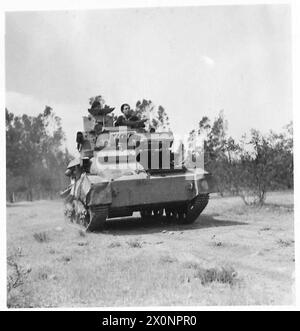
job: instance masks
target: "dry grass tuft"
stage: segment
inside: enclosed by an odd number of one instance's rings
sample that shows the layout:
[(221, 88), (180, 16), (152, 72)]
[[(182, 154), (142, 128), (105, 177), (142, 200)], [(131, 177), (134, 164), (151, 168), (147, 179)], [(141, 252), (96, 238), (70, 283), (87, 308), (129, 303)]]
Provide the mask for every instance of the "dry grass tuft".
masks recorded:
[(47, 280), (48, 278), (48, 273), (44, 271), (43, 271), (39, 273), (38, 276), (39, 280)]
[(293, 245), (294, 244), (294, 240), (288, 240), (280, 239), (276, 241), (277, 244), (283, 247), (289, 247)]
[(177, 259), (169, 255), (165, 255), (167, 256), (161, 256), (159, 260), (162, 263), (173, 263), (177, 262)]
[(19, 304), (17, 298), (18, 296), (13, 296), (13, 291), (21, 287), (25, 282), (29, 273), (31, 272), (31, 268), (22, 266), (19, 262), (18, 259), (21, 255), (20, 251), (18, 251), (7, 257), (7, 266), (8, 264), (7, 273), (7, 305), (10, 309), (10, 307), (15, 307), (19, 306)]
[(267, 226), (262, 228), (261, 227), (260, 231), (270, 231), (271, 229), (271, 227)]
[(220, 283), (234, 285), (236, 281), (237, 274), (233, 268), (231, 267), (223, 267), (219, 268), (211, 268), (207, 269), (203, 268), (198, 268), (195, 274), (195, 278), (199, 278), (201, 281), (201, 285), (205, 285), (209, 284), (213, 282), (218, 282)]
[(236, 283), (237, 279), (237, 273), (232, 266), (228, 266), (217, 268), (218, 267), (210, 268), (205, 268), (194, 262), (190, 262), (185, 264), (185, 267), (194, 270), (194, 278), (199, 279), (200, 279), (202, 285), (204, 286), (209, 284), (215, 282), (226, 284), (233, 285)]
[(216, 247), (221, 247), (225, 245), (220, 241), (215, 241), (214, 243), (213, 241), (213, 246)]
[(111, 243), (106, 247), (110, 248), (114, 248), (122, 246), (121, 245), (121, 243), (116, 241), (117, 242), (113, 242)]
[(133, 240), (131, 240), (126, 243), (129, 245), (129, 247), (134, 248), (142, 248), (142, 243), (137, 239)]
[(59, 260), (65, 263), (69, 263), (72, 259), (72, 257), (70, 256), (62, 256)]
[(86, 246), (88, 246), (89, 243), (85, 241), (81, 241), (83, 242), (78, 242), (77, 245), (81, 247)]
[(50, 241), (49, 234), (48, 236), (47, 232), (37, 232), (33, 234), (34, 239), (38, 242), (41, 243), (48, 242)]

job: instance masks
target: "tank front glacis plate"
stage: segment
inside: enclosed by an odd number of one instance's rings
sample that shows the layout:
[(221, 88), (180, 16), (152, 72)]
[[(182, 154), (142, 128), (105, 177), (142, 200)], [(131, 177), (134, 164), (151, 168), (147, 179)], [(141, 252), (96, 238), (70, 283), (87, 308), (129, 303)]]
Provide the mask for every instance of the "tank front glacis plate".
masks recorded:
[(83, 174), (80, 179), (76, 184), (74, 188), (76, 198), (90, 206), (104, 204), (109, 205), (113, 208), (136, 206), (143, 205), (167, 203), (192, 200), (196, 195), (215, 192), (215, 184), (212, 176), (202, 170), (189, 170), (184, 173), (176, 173), (161, 175), (148, 175), (144, 172), (120, 176), (120, 177), (110, 179), (96, 175), (91, 175)]
[(196, 195), (201, 194), (210, 193), (214, 191), (214, 187), (211, 176), (203, 173), (188, 172), (179, 174), (169, 175), (161, 176), (163, 175), (149, 176), (146, 178), (138, 178), (134, 176), (130, 179), (129, 177), (125, 178), (119, 178), (111, 183), (112, 195), (112, 208), (116, 208), (128, 206), (134, 206), (155, 204), (168, 203), (179, 201), (188, 201), (193, 199)]
[(111, 204), (112, 200), (111, 187), (111, 182), (106, 180), (106, 181), (102, 178), (98, 176), (92, 175), (83, 174), (77, 182), (75, 186), (75, 197), (86, 205), (90, 206), (95, 205), (103, 204), (107, 205)]

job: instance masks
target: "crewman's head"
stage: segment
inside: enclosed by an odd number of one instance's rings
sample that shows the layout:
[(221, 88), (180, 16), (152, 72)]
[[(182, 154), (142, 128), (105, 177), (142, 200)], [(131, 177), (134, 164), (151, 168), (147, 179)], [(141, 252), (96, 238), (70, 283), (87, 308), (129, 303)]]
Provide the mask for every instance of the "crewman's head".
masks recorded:
[(121, 112), (126, 116), (130, 115), (131, 114), (130, 105), (126, 103), (124, 104), (122, 104), (121, 108)]

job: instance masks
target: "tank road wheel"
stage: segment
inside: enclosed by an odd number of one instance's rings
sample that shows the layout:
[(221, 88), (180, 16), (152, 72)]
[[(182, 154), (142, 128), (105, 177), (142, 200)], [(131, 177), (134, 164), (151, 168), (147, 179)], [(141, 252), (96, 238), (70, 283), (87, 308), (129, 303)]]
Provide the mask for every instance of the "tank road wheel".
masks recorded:
[(176, 222), (178, 218), (178, 213), (176, 209), (174, 208), (166, 208), (165, 211), (166, 217), (168, 221), (172, 222)]
[(141, 210), (140, 212), (142, 219), (146, 219), (151, 217), (152, 215), (152, 210)]
[(162, 208), (158, 209), (154, 209), (153, 212), (153, 216), (156, 217), (162, 217), (163, 215), (164, 209)]
[(171, 219), (172, 217), (172, 213), (170, 209), (169, 208), (165, 208), (165, 214), (167, 219)]
[(204, 210), (208, 203), (209, 199), (209, 195), (207, 194), (201, 194), (197, 196), (193, 199), (193, 200), (189, 202), (186, 208), (178, 210), (178, 222), (181, 224), (190, 224), (196, 221), (196, 220), (203, 210)]
[(187, 211), (183, 208), (181, 209), (179, 209), (178, 212), (178, 219), (179, 221), (183, 219), (186, 219), (187, 215)]
[(88, 215), (89, 213), (88, 221), (86, 224), (86, 231), (101, 231), (108, 216), (109, 206), (107, 205), (96, 205), (98, 206), (93, 206), (89, 207), (89, 210)]
[(177, 222), (178, 218), (178, 213), (176, 209), (174, 208), (166, 208), (165, 211), (166, 220), (171, 223)]

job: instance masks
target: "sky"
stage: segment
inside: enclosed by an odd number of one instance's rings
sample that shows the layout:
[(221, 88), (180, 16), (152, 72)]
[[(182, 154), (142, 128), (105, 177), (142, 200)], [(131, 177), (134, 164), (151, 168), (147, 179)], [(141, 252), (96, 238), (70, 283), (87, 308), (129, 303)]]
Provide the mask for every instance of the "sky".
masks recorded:
[(254, 127), (264, 132), (271, 130), (278, 131), (292, 119), (292, 84), (290, 7), (286, 5), (269, 5), (245, 6), (220, 6), (134, 9), (122, 9), (79, 11), (6, 12), (5, 56), (6, 66), (6, 107), (16, 114), (37, 115), (48, 104), (62, 120), (63, 129), (66, 133), (67, 145), (71, 152), (75, 151), (76, 145), (75, 140), (76, 132), (83, 129), (82, 116), (87, 115), (89, 97), (101, 94), (108, 105), (115, 107), (118, 115), (121, 103), (128, 103), (134, 108), (136, 101), (145, 98), (165, 108), (170, 118), (171, 127), (176, 134), (186, 134), (196, 127), (203, 115), (214, 119), (222, 109), (228, 122), (228, 133), (237, 139)]

